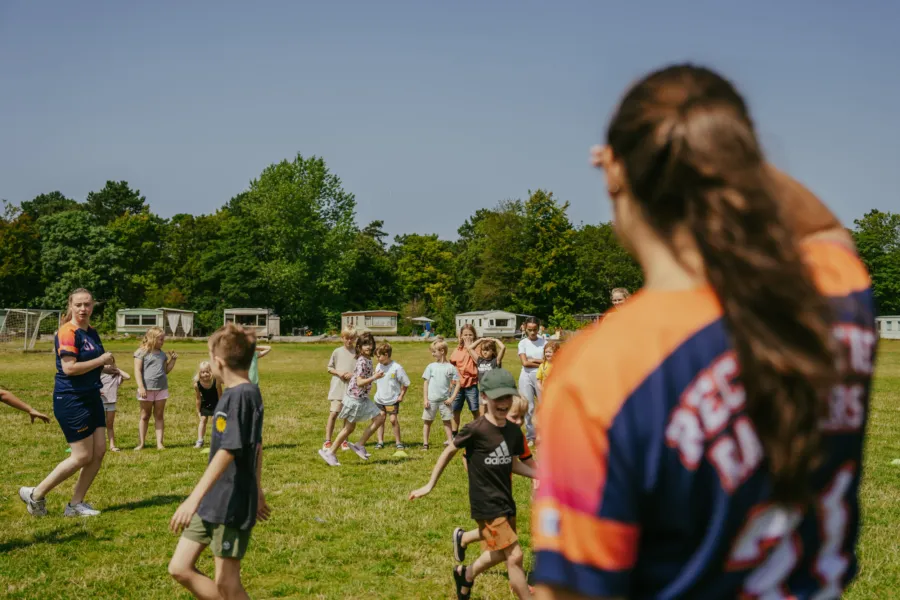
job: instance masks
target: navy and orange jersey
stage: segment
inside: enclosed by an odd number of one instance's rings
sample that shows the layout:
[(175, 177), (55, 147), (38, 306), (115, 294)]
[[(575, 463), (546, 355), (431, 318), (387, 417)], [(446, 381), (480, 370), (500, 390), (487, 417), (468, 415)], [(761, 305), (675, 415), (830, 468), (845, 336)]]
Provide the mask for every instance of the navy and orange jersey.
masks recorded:
[(105, 352), (98, 334), (96, 330), (90, 327), (85, 331), (69, 322), (60, 327), (55, 336), (56, 363), (57, 371), (55, 381), (54, 394), (83, 394), (97, 392), (102, 388), (101, 380), (102, 366), (83, 374), (74, 376), (66, 375), (62, 368), (62, 358), (66, 356), (75, 357), (77, 362), (86, 362), (99, 357)]
[(709, 288), (681, 291), (640, 291), (609, 320), (574, 339), (555, 365), (539, 414), (541, 445), (540, 480), (532, 522), (536, 581), (588, 596), (644, 598), (779, 598), (838, 597), (857, 572), (856, 544), (859, 530), (858, 492), (876, 340), (873, 302), (867, 270), (851, 252), (835, 243), (805, 243), (803, 252), (819, 290), (831, 300), (837, 316), (833, 334), (841, 346), (838, 368), (842, 379), (828, 399), (828, 415), (821, 420), (823, 460), (811, 479), (815, 498), (808, 508), (776, 505), (771, 501), (771, 483), (762, 446), (746, 411), (738, 364), (717, 297)]

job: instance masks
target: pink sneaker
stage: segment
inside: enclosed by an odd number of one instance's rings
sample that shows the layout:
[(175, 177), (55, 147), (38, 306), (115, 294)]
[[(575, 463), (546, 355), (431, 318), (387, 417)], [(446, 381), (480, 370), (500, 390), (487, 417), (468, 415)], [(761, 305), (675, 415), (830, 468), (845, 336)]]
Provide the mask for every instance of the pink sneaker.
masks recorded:
[(324, 442), (322, 448), (326, 450), (331, 448), (332, 444), (333, 443), (329, 440), (328, 440)]
[(350, 449), (347, 441), (344, 441), (341, 446), (341, 449), (345, 451)]

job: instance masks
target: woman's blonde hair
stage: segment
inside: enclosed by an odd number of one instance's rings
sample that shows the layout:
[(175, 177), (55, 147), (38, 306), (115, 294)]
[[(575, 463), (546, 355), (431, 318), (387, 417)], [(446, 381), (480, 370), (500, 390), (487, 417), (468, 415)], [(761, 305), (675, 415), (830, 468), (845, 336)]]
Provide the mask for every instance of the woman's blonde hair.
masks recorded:
[(162, 328), (155, 326), (147, 330), (143, 338), (139, 349), (147, 353), (151, 352), (156, 349), (157, 343), (160, 337), (164, 336), (164, 332)]
[(618, 293), (622, 294), (623, 298), (628, 299), (631, 295), (627, 288), (621, 287), (616, 288), (612, 289), (610, 297)]
[(211, 369), (211, 365), (209, 361), (201, 361), (198, 366), (197, 370), (193, 377), (193, 383), (195, 387), (199, 384), (200, 377), (200, 373), (205, 370), (209, 369), (213, 383), (215, 383), (215, 378), (212, 374)]

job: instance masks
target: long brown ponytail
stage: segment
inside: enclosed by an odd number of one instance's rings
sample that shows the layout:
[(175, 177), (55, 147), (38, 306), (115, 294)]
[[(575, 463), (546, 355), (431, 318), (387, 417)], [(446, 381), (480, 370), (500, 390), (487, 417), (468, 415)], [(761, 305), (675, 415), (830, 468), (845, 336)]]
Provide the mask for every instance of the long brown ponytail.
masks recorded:
[(724, 316), (741, 369), (741, 378), (746, 394), (746, 409), (763, 446), (773, 482), (775, 500), (786, 502), (806, 501), (812, 472), (820, 456), (819, 422), (827, 406), (826, 397), (837, 378), (830, 328), (835, 316), (817, 288), (783, 219), (745, 101), (728, 81), (708, 69), (685, 65), (660, 70), (637, 83), (624, 98), (608, 129), (608, 143), (615, 157), (623, 163), (629, 189), (651, 226), (668, 241), (678, 226), (690, 231), (705, 264), (705, 275), (723, 306)]

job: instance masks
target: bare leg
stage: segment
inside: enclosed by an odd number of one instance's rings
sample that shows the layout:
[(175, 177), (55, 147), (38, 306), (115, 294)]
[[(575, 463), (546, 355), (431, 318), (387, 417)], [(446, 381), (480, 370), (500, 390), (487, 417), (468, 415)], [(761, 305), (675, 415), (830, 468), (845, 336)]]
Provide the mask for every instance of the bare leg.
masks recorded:
[(97, 428), (90, 439), (93, 443), (93, 452), (91, 461), (82, 468), (75, 486), (70, 504), (75, 505), (83, 501), (88, 490), (101, 467), (106, 450), (106, 435), (105, 428)]
[[(483, 552), (472, 564), (467, 567), (463, 567), (465, 570), (465, 577), (468, 582), (474, 583), (475, 578), (492, 567), (505, 561), (507, 556), (504, 551)], [(471, 590), (471, 587), (462, 589), (464, 594)]]
[(114, 427), (116, 412), (112, 411), (113, 412), (105, 412), (106, 420), (107, 438), (108, 436), (110, 450), (116, 449)]
[(154, 403), (153, 409), (154, 413), (155, 429), (157, 449), (164, 449), (163, 441), (164, 439), (164, 413), (166, 404), (166, 400), (159, 400)]
[(206, 546), (182, 537), (178, 543), (168, 566), (168, 572), (176, 581), (188, 590), (197, 598), (201, 600), (220, 600), (220, 595), (215, 582), (211, 579), (196, 569), (196, 562)]
[(377, 439), (379, 444), (383, 444), (384, 442), (385, 422), (384, 424), (384, 420), (381, 425), (379, 427), (377, 431)]
[(358, 443), (360, 446), (364, 446), (367, 440), (381, 427), (383, 432), (383, 426), (385, 419), (385, 413), (380, 412), (377, 416), (373, 418), (370, 424), (363, 433)]
[(335, 451), (340, 448), (341, 444), (346, 441), (355, 429), (356, 424), (345, 420), (345, 425), (338, 434), (331, 447), (325, 451), (335, 454)]
[(460, 427), (461, 418), (462, 410), (454, 410), (452, 420), (452, 432), (458, 432)]
[(149, 420), (153, 410), (153, 403), (141, 400), (140, 405), (139, 432), (139, 443), (135, 450), (139, 450), (144, 447), (149, 424)]
[(199, 417), (198, 431), (198, 435), (197, 440), (205, 440), (205, 433), (208, 421), (208, 417), (204, 416)]
[(461, 543), (464, 548), (473, 543), (483, 540), (479, 529), (475, 529), (468, 531), (464, 532), (463, 537), (462, 535)]
[(326, 426), (325, 435), (325, 440), (332, 440), (333, 431), (339, 415), (340, 408), (338, 412), (330, 412)]
[(453, 439), (451, 424), (451, 421), (443, 421), (443, 425), (444, 429), (447, 439), (448, 443), (452, 443)]
[[(401, 443), (400, 426), (398, 416), (395, 414), (391, 414), (391, 422), (394, 433), (396, 445)], [(380, 431), (384, 432), (383, 431), (383, 425)]]
[(518, 543), (517, 543), (505, 549), (507, 568), (509, 579), (509, 583), (513, 591), (520, 600), (530, 600), (532, 596), (529, 589), (525, 572), (523, 566), (523, 553)]
[(75, 473), (90, 463), (93, 457), (94, 447), (93, 437), (89, 437), (69, 444), (72, 450), (71, 454), (56, 467), (32, 492), (32, 499), (37, 500), (42, 499), (52, 490)]
[(240, 560), (232, 558), (225, 558), (215, 557), (215, 583), (220, 598), (224, 600), (251, 600), (242, 585), (240, 574)]
[(433, 421), (424, 421), (423, 430), (423, 445), (428, 445), (429, 441), (430, 433), (431, 426)]

